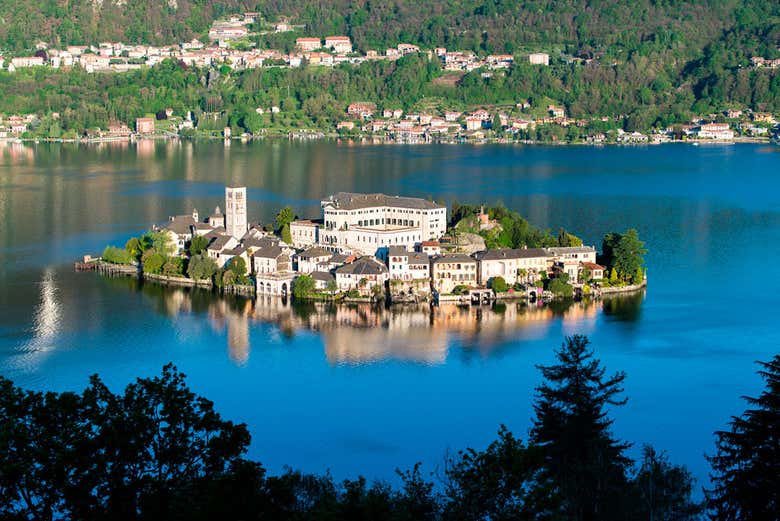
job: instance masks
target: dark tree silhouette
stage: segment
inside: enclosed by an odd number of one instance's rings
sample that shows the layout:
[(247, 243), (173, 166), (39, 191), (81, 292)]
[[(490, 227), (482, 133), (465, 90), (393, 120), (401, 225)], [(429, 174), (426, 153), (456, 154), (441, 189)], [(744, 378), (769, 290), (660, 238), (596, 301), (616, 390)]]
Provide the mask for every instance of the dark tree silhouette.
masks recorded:
[(780, 354), (767, 362), (759, 362), (761, 368), (757, 373), (766, 381), (766, 387), (758, 397), (743, 397), (750, 406), (741, 416), (732, 418), (729, 430), (716, 432), (717, 453), (709, 458), (712, 468), (711, 478), (714, 488), (707, 492), (708, 505), (712, 519), (720, 521), (745, 520), (762, 521), (776, 521), (780, 515)]
[(553, 482), (562, 498), (567, 519), (593, 520), (625, 519), (625, 502), (629, 488), (626, 474), (631, 462), (623, 453), (630, 445), (614, 438), (611, 432), (612, 420), (608, 417), (607, 406), (625, 405), (626, 400), (619, 397), (626, 374), (620, 372), (605, 378), (605, 370), (588, 347), (589, 341), (586, 336), (577, 335), (566, 338), (561, 349), (556, 352), (557, 364), (539, 367), (545, 380), (537, 389), (537, 397), (534, 406), (536, 417), (531, 433), (531, 442), (541, 447), (545, 456), (544, 476)]

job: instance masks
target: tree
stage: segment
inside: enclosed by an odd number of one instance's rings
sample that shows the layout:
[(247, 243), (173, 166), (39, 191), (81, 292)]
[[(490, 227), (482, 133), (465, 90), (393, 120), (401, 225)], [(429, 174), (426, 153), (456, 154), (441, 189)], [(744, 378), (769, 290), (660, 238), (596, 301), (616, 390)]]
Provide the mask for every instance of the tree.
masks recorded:
[(291, 207), (290, 206), (286, 206), (279, 211), (276, 218), (277, 229), (281, 230), (295, 219), (295, 216)]
[(644, 256), (647, 252), (643, 243), (639, 238), (637, 230), (629, 229), (624, 234), (612, 233), (606, 234), (603, 241), (601, 262), (609, 269), (617, 272), (616, 274), (620, 281), (637, 284), (642, 282), (643, 278), (639, 274), (644, 265)]
[[(239, 469), (250, 439), (246, 426), (223, 420), (210, 401), (196, 395), (187, 388), (184, 375), (168, 364), (160, 377), (135, 380), (120, 394), (115, 394), (95, 375), (83, 393), (41, 393), (19, 390), (0, 376), (0, 516), (6, 519), (173, 519), (188, 507), (194, 485), (200, 482), (215, 482)], [(193, 518), (185, 513), (182, 518)]]
[(136, 259), (143, 253), (143, 248), (140, 239), (137, 237), (131, 237), (125, 244), (125, 250)]
[(502, 293), (508, 291), (508, 285), (506, 281), (503, 277), (498, 276), (491, 278), (491, 288), (497, 293)]
[(691, 497), (695, 480), (689, 471), (685, 467), (671, 464), (666, 454), (656, 452), (650, 445), (644, 445), (642, 452), (641, 467), (632, 481), (637, 495), (635, 508), (634, 519), (644, 519), (652, 521), (693, 521), (698, 519), (702, 509), (700, 504), (693, 502)]
[(314, 292), (315, 288), (315, 280), (309, 275), (304, 274), (295, 278), (293, 283), (292, 292), (294, 298), (305, 298)]
[(142, 261), (143, 271), (146, 273), (151, 273), (155, 274), (160, 273), (165, 262), (165, 258), (159, 253), (152, 249), (150, 249), (145, 251), (142, 257)]
[(217, 272), (218, 267), (215, 261), (210, 257), (203, 255), (195, 255), (190, 259), (187, 270), (187, 273), (190, 278), (197, 280), (205, 280), (210, 279)]
[(775, 355), (769, 362), (758, 362), (760, 367), (758, 374), (765, 380), (765, 388), (758, 397), (743, 397), (751, 407), (738, 417), (732, 417), (729, 430), (716, 432), (716, 454), (708, 458), (712, 468), (711, 478), (714, 488), (706, 492), (708, 507), (711, 518), (718, 521), (747, 520), (775, 520), (780, 509), (780, 488), (777, 483), (780, 472), (780, 355)]
[(106, 262), (114, 264), (132, 264), (135, 259), (134, 256), (125, 249), (109, 246), (107, 246), (100, 257)]
[(283, 242), (289, 245), (292, 245), (293, 241), (290, 228), (290, 224), (288, 223), (281, 228), (281, 233), (280, 235)]
[(555, 352), (557, 363), (549, 366), (538, 366), (545, 381), (537, 387), (534, 407), (535, 417), (529, 441), (544, 448), (545, 463), (542, 475), (553, 482), (563, 500), (567, 518), (581, 520), (607, 520), (628, 518), (624, 502), (629, 488), (626, 473), (631, 461), (623, 453), (630, 445), (614, 438), (611, 432), (612, 421), (608, 416), (606, 407), (623, 405), (627, 400), (619, 398), (625, 376), (621, 371), (605, 378), (605, 370), (588, 347), (590, 342), (586, 336), (576, 335), (566, 338), (560, 350)]
[(247, 267), (246, 262), (243, 257), (236, 255), (230, 259), (227, 266), (229, 270), (233, 272), (236, 276), (238, 278), (245, 276), (247, 272)]
[(205, 236), (195, 234), (192, 238), (189, 243), (188, 248), (189, 255), (193, 256), (201, 254), (208, 247), (209, 241)]
[(162, 269), (163, 274), (170, 277), (182, 276), (184, 268), (183, 263), (183, 259), (180, 257), (170, 257), (164, 262)]
[(446, 503), (444, 507), (445, 519), (464, 520), (488, 519), (493, 520), (537, 520), (542, 513), (550, 515), (561, 510), (561, 501), (555, 494), (553, 484), (543, 475), (544, 453), (541, 447), (525, 445), (502, 425), (498, 433), (498, 439), (490, 444), (486, 450), (479, 452), (473, 449), (459, 452), (457, 457), (447, 460), (445, 489)]

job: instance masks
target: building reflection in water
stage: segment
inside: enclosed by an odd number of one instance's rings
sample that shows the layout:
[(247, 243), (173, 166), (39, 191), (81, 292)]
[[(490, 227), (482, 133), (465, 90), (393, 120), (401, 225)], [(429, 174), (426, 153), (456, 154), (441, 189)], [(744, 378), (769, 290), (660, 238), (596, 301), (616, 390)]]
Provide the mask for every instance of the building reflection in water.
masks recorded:
[[(291, 337), (300, 332), (313, 332), (319, 335), (324, 345), (326, 359), (333, 364), (362, 364), (388, 360), (434, 365), (444, 363), (453, 344), (486, 357), (511, 341), (534, 340), (547, 336), (549, 328), (559, 320), (563, 334), (592, 333), (595, 329), (599, 313), (612, 311), (613, 305), (608, 302), (586, 301), (544, 305), (522, 302), (498, 303), (492, 306), (463, 306), (451, 304), (442, 306), (412, 305), (386, 307), (369, 304), (338, 304), (323, 302), (292, 303), (277, 297), (264, 297), (253, 300), (236, 297), (221, 297), (205, 291), (144, 285), (144, 292), (161, 298), (161, 311), (174, 318), (180, 314), (194, 314), (197, 319), (204, 316), (211, 330), (226, 335), (228, 356), (237, 365), (247, 364), (251, 351), (251, 328), (258, 324), (272, 324), (284, 337)], [(633, 299), (621, 299), (624, 316), (636, 315), (639, 311), (625, 312), (641, 305), (641, 295)]]

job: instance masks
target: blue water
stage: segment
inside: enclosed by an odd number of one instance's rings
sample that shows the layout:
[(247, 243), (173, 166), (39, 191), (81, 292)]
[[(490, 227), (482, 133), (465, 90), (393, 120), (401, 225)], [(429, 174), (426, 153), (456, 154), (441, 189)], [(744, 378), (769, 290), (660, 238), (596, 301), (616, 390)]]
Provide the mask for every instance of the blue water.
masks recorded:
[[(440, 468), (447, 451), (487, 445), (502, 422), (523, 437), (530, 426), (532, 397), (540, 376), (534, 365), (550, 363), (565, 334), (586, 333), (609, 371), (626, 370), (627, 405), (614, 411), (616, 434), (637, 444), (650, 443), (686, 465), (703, 484), (709, 471), (703, 454), (713, 452), (713, 433), (745, 408), (740, 395), (755, 395), (761, 388), (754, 361), (768, 359), (780, 350), (777, 322), (780, 281), (773, 263), (780, 253), (780, 147), (754, 145), (615, 147), (417, 146), (366, 146), (343, 143), (171, 144), (90, 147), (0, 145), (0, 374), (33, 389), (79, 390), (95, 372), (117, 390), (137, 376), (155, 375), (170, 360), (187, 374), (192, 388), (212, 399), (227, 418), (248, 423), (253, 436), (251, 454), (274, 472), (287, 465), (309, 471), (331, 470), (337, 478), (361, 475), (392, 480), (395, 467), (406, 468), (421, 460), (430, 472)], [(519, 309), (503, 315), (487, 314), (483, 320), (410, 312), (376, 317), (363, 310), (302, 312), (153, 287), (71, 271), (72, 261), (111, 242), (119, 244), (151, 223), (196, 207), (204, 214), (220, 203), (225, 183), (245, 183), (249, 188), (250, 218), (269, 222), (281, 205), (291, 204), (302, 218), (316, 216), (318, 199), (338, 190), (375, 191), (475, 203), (499, 201), (526, 216), (534, 225), (555, 230), (561, 225), (597, 247), (604, 232), (636, 227), (647, 244), (648, 292), (637, 301), (557, 310)]]

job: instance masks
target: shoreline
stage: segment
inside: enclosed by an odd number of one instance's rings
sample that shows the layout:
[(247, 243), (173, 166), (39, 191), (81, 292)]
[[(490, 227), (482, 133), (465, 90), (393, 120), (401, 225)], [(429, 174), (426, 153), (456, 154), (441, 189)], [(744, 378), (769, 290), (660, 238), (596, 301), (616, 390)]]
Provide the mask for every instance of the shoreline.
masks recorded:
[(653, 141), (643, 143), (625, 142), (589, 142), (577, 141), (571, 142), (551, 141), (513, 140), (501, 138), (485, 138), (476, 140), (463, 138), (422, 140), (402, 140), (370, 134), (362, 134), (351, 136), (324, 133), (320, 135), (305, 134), (296, 138), (292, 131), (288, 133), (254, 136), (239, 136), (227, 138), (219, 136), (198, 136), (186, 137), (174, 135), (153, 135), (145, 136), (82, 138), (75, 139), (53, 138), (0, 138), (0, 144), (64, 144), (93, 145), (109, 143), (136, 143), (144, 141), (188, 141), (192, 142), (203, 141), (222, 141), (228, 144), (235, 141), (243, 143), (270, 140), (274, 141), (285, 140), (289, 141), (346, 142), (369, 145), (482, 145), (548, 146), (563, 147), (571, 146), (596, 147), (634, 147), (655, 146), (671, 144), (692, 145), (739, 145), (743, 144), (766, 145), (777, 144), (771, 138), (739, 137), (732, 140), (700, 140), (696, 139)]

